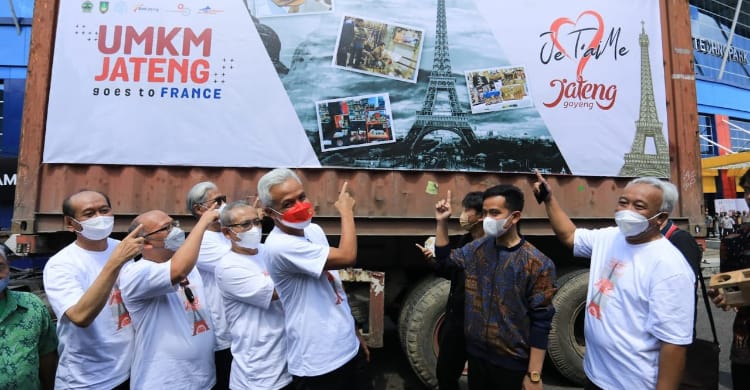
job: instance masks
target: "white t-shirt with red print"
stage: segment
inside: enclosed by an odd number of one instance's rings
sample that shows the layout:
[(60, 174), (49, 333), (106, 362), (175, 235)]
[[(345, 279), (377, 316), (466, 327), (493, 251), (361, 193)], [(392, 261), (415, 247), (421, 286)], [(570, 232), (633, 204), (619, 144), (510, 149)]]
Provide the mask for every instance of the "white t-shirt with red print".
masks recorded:
[(64, 314), (69, 309), (78, 302), (100, 274), (119, 241), (107, 238), (107, 249), (101, 252), (85, 250), (74, 242), (50, 258), (43, 271), (43, 279), (46, 295), (58, 319), (57, 326), (59, 360), (55, 382), (55, 388), (75, 389), (110, 389), (119, 385), (129, 378), (133, 354), (133, 328), (130, 324), (130, 315), (122, 302), (119, 288), (116, 282), (103, 309), (88, 327), (80, 327), (72, 323)]
[(591, 257), (591, 262), (586, 307), (585, 329), (586, 347), (584, 366), (587, 377), (599, 387), (607, 389), (647, 389), (656, 387), (659, 353), (662, 342), (679, 345), (689, 345), (693, 338), (694, 288), (695, 276), (681, 252), (664, 238), (637, 245), (629, 244), (617, 227), (593, 230), (576, 229), (574, 239), (574, 255), (580, 257)]
[(304, 231), (304, 237), (287, 234), (275, 227), (266, 240), (265, 247), (271, 277), (276, 285), (276, 289), (284, 308), (287, 340), (288, 369), (291, 374), (297, 376), (318, 376), (332, 371), (342, 366), (357, 355), (359, 348), (359, 341), (356, 335), (354, 322), (342, 284), (337, 271), (325, 271), (324, 267), (330, 250), (330, 246), (322, 229), (317, 224), (310, 224)]
[(215, 271), (216, 281), (226, 306), (225, 312), (232, 338), (231, 348), (233, 357), (230, 379), (230, 388), (234, 390), (278, 390), (289, 384), (293, 380), (287, 369), (287, 364), (284, 313), (280, 299), (273, 300), (274, 284), (268, 272), (262, 244), (257, 255), (245, 255), (230, 251), (217, 263)]
[(130, 311), (135, 332), (135, 349), (130, 383), (132, 389), (188, 389), (201, 390), (211, 388), (215, 383), (214, 347), (215, 343), (212, 320), (209, 312), (205, 305), (205, 292), (200, 275), (194, 268), (188, 275), (188, 287), (194, 297), (193, 304), (188, 299), (184, 287), (179, 284), (172, 285), (170, 274), (171, 260), (163, 263), (155, 263), (144, 258), (138, 261), (127, 263), (120, 275), (120, 286), (124, 303)]
[(229, 252), (231, 248), (231, 242), (221, 232), (205, 231), (203, 237), (200, 248), (196, 267), (202, 278), (206, 295), (206, 306), (210, 313), (214, 327), (214, 331), (216, 338), (216, 350), (222, 350), (229, 349), (232, 343), (232, 339), (227, 322), (225, 312), (225, 306), (221, 294), (216, 284), (215, 269), (216, 266), (223, 256)]

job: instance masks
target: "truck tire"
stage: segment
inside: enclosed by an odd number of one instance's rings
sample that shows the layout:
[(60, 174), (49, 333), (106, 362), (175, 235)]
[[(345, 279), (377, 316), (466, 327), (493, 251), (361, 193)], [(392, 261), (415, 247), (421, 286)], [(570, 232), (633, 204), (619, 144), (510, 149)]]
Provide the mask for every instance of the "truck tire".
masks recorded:
[(437, 361), (438, 349), (438, 337), (444, 316), (447, 301), (450, 289), (450, 281), (440, 278), (428, 278), (419, 284), (408, 296), (399, 317), (399, 333), (406, 356), (413, 370), (419, 378), (428, 388), (437, 389), (437, 378), (435, 370)]
[(583, 357), (585, 350), (584, 327), (585, 308), (589, 273), (587, 269), (571, 271), (558, 279), (559, 289), (553, 299), (553, 304), (556, 310), (552, 322), (547, 351), (550, 359), (558, 372), (571, 381), (580, 385), (584, 384), (586, 378), (583, 368)]

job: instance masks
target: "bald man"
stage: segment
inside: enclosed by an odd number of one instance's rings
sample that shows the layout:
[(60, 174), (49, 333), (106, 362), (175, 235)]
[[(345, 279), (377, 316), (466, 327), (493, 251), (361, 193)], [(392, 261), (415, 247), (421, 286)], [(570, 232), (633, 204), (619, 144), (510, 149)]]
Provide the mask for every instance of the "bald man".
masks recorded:
[(134, 361), (131, 373), (131, 386), (135, 389), (177, 388), (182, 389), (208, 389), (215, 385), (216, 380), (214, 360), (214, 331), (210, 315), (205, 305), (205, 292), (201, 278), (195, 267), (203, 234), (219, 215), (213, 205), (198, 221), (187, 239), (179, 224), (163, 211), (153, 210), (142, 214), (135, 218), (131, 225), (131, 231), (141, 230), (140, 236), (144, 239), (143, 258), (127, 265), (121, 275), (122, 300), (130, 310), (135, 331), (134, 348)]

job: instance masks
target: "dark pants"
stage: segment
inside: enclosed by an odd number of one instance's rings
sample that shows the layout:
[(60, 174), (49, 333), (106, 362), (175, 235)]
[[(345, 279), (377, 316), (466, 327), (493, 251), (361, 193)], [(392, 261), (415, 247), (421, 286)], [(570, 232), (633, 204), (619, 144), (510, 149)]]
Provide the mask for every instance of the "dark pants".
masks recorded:
[(127, 380), (121, 384), (115, 387), (113, 390), (129, 390), (130, 388), (130, 383), (129, 379)]
[(361, 349), (356, 356), (342, 366), (335, 370), (322, 375), (309, 377), (294, 377), (296, 385), (296, 390), (374, 390), (367, 360)]
[(468, 361), (469, 365), (468, 382), (470, 390), (521, 389), (526, 370), (517, 371), (493, 365), (483, 360), (469, 356)]
[(731, 363), (731, 373), (733, 385), (733, 390), (745, 390), (750, 389), (750, 365)]
[(232, 362), (233, 358), (231, 353), (231, 349), (228, 348), (223, 350), (215, 351), (216, 382), (216, 385), (212, 388), (215, 390), (229, 390), (229, 382)]
[(588, 377), (586, 378), (586, 382), (584, 385), (584, 390), (603, 390), (603, 389), (597, 386), (597, 385), (590, 381)]
[(443, 324), (442, 334), (439, 345), (439, 354), (437, 360), (436, 372), (439, 390), (459, 390), (459, 386), (458, 381), (464, 370), (467, 358), (465, 348), (465, 343), (463, 325), (455, 323), (448, 318)]

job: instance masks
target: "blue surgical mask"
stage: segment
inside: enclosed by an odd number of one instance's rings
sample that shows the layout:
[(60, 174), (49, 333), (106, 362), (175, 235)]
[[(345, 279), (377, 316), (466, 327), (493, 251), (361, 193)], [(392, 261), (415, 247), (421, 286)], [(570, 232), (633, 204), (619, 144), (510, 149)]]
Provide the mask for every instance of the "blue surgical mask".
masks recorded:
[(9, 274), (6, 278), (2, 279), (0, 279), (0, 292), (5, 290), (9, 284), (10, 280), (10, 276)]

